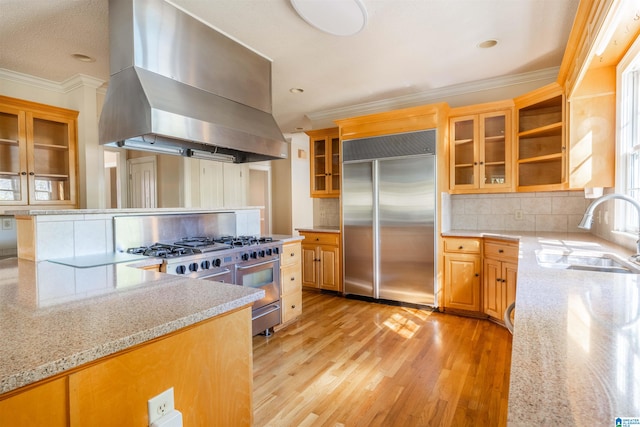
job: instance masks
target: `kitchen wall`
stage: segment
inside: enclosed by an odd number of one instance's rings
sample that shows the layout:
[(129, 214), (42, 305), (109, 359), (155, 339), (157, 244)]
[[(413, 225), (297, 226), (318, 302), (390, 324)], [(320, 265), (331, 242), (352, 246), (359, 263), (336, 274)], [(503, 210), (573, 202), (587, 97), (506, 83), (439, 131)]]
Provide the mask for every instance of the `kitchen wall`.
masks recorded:
[(561, 192), (512, 193), (468, 195), (442, 195), (443, 217), (447, 216), (444, 210), (449, 210), (448, 218), (443, 219), (443, 230), (502, 231), (557, 232), (561, 233), (572, 232), (586, 232), (576, 228), (591, 200), (585, 199), (583, 191), (565, 191)]
[(317, 198), (313, 200), (313, 227), (333, 227), (340, 228), (340, 198)]
[(16, 243), (16, 227), (14, 218), (11, 216), (0, 216), (0, 257), (11, 256), (15, 256), (17, 252)]

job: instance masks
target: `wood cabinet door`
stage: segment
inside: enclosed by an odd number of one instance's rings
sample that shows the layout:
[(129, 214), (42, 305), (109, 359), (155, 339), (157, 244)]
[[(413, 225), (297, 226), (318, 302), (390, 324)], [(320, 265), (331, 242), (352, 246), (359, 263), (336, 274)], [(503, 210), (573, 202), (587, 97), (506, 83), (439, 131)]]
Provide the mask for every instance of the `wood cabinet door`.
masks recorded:
[(503, 298), (502, 267), (501, 262), (491, 259), (484, 259), (484, 265), (483, 288), (483, 312), (493, 318), (497, 319), (501, 319), (503, 310)]
[(316, 256), (317, 246), (302, 245), (302, 285), (304, 286), (317, 288), (319, 284), (318, 275), (317, 261), (318, 257)]
[(504, 302), (502, 316), (507, 307), (512, 303), (515, 302), (516, 297), (516, 293), (517, 271), (518, 267), (517, 264), (504, 262), (506, 263), (502, 263), (502, 277), (507, 281), (503, 284), (504, 286)]
[(481, 265), (480, 256), (464, 254), (458, 254), (454, 255), (445, 255), (445, 300), (444, 304), (445, 308), (457, 309), (478, 312), (480, 311), (480, 271)]
[(319, 288), (327, 290), (340, 291), (339, 263), (339, 248), (328, 246), (319, 246), (320, 266)]
[(67, 393), (67, 378), (63, 377), (35, 387), (0, 401), (0, 426), (23, 427), (43, 426), (54, 427), (64, 427), (69, 425)]

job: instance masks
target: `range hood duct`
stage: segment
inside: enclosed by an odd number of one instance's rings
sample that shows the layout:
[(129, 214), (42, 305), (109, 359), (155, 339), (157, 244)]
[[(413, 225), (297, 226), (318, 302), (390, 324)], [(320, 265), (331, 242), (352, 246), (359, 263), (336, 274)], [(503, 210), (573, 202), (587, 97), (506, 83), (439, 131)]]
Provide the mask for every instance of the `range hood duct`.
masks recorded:
[(288, 158), (288, 145), (272, 115), (271, 86), (271, 62), (265, 58), (218, 32), (163, 0), (109, 0), (110, 56), (110, 79), (99, 123), (99, 143), (105, 145), (239, 163)]

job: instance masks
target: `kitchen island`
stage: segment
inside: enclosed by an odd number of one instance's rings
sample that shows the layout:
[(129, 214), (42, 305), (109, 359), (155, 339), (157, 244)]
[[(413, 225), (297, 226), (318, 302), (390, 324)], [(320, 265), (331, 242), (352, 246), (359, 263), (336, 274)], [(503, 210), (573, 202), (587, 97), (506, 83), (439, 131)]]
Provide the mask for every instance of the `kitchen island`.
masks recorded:
[(182, 411), (185, 425), (250, 425), (252, 418), (251, 392), (252, 386), (251, 304), (263, 296), (263, 292), (246, 287), (183, 278), (140, 269), (153, 260), (78, 268), (46, 261), (39, 262), (10, 258), (0, 262), (0, 391), (0, 425), (39, 425), (37, 416), (48, 425), (130, 425), (135, 419), (138, 425), (147, 425), (147, 400), (174, 386), (176, 409)]
[(508, 411), (508, 426), (570, 425), (613, 426), (617, 417), (640, 417), (640, 275), (558, 268), (551, 263), (544, 266), (537, 262), (539, 251), (577, 254), (581, 252), (614, 253), (626, 258), (631, 252), (587, 233), (524, 233), (518, 232), (490, 233), (462, 232), (442, 233), (447, 236), (494, 236), (518, 238), (520, 243)]

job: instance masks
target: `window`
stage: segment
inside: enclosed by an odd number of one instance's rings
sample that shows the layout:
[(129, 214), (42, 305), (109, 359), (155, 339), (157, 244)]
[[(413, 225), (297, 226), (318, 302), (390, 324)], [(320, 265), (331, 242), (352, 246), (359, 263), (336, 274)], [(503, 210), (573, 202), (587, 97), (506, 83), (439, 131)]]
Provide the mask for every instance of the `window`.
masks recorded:
[[(618, 122), (619, 128), (617, 150), (617, 173), (616, 182), (617, 192), (627, 195), (640, 201), (640, 42), (637, 40), (618, 66), (618, 109), (619, 113)], [(616, 229), (631, 233), (638, 233), (638, 217), (635, 209), (630, 203), (621, 203), (616, 206)]]

